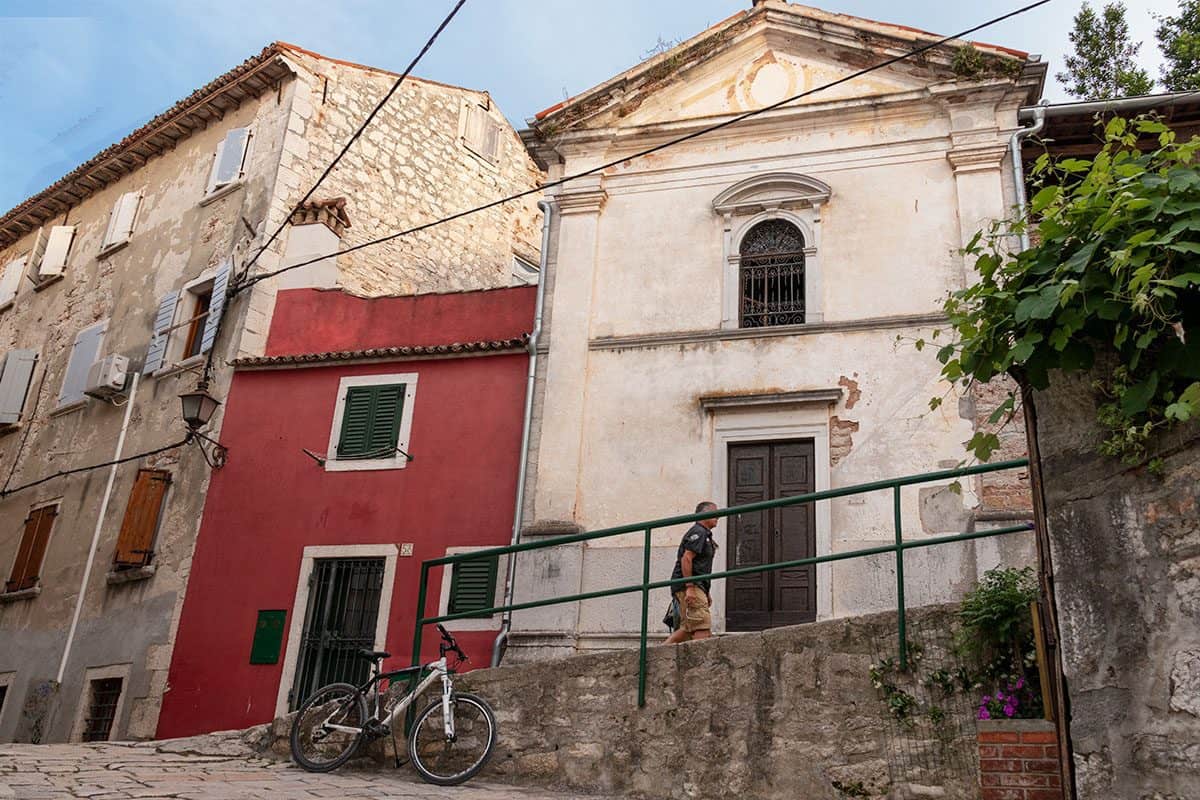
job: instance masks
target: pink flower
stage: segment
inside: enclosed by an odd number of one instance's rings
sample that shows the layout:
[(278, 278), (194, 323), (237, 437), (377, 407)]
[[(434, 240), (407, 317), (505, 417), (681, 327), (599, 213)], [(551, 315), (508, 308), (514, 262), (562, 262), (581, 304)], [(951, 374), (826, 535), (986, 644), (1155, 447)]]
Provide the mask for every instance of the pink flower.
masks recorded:
[(1018, 679), (1015, 685), (1015, 689), (1020, 689), (1024, 687), (1025, 683), (1024, 678), (1022, 677)]
[(990, 703), (992, 699), (990, 695), (986, 695), (982, 698), (982, 702), (985, 704)]
[(990, 714), (986, 708), (980, 707), (978, 714), (978, 719), (983, 720), (990, 720)]
[(1015, 711), (1014, 706), (1010, 704), (1006, 704), (1003, 710), (1006, 716), (1010, 718), (1014, 715)]

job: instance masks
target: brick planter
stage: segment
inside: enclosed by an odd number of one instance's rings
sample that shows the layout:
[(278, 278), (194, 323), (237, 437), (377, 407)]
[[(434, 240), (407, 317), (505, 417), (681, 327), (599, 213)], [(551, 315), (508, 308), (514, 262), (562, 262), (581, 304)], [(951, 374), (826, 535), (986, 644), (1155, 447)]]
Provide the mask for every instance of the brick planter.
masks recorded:
[(981, 797), (985, 800), (1062, 800), (1063, 794), (1056, 729), (1053, 722), (1042, 720), (981, 720), (976, 724), (980, 765)]

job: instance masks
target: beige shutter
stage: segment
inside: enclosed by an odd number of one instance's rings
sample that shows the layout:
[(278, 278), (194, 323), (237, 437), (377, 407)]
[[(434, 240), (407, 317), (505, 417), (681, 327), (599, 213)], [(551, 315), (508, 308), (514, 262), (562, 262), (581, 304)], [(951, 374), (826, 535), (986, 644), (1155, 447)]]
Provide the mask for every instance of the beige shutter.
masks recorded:
[(102, 249), (126, 242), (130, 239), (136, 219), (141, 200), (141, 192), (129, 192), (122, 195), (116, 202), (111, 213), (103, 244)]
[(6, 305), (15, 298), (26, 263), (26, 256), (8, 262), (0, 276), (0, 307)]
[(87, 375), (92, 365), (99, 357), (108, 322), (104, 320), (79, 332), (75, 338), (57, 404), (62, 406), (84, 399)]
[(27, 256), (27, 260), (26, 265), (33, 270), (33, 276), (38, 276), (42, 258), (47, 245), (45, 232), (45, 228), (40, 228), (35, 238), (32, 249)]
[(47, 243), (41, 262), (38, 267), (38, 275), (41, 280), (62, 275), (69, 256), (71, 246), (75, 236), (76, 226), (53, 226), (46, 238)]
[(250, 128), (238, 128), (229, 131), (217, 149), (208, 186), (208, 194), (242, 178), (245, 158), (250, 138)]
[(0, 425), (12, 425), (21, 421), (30, 383), (38, 355), (36, 351), (25, 349), (15, 349), (9, 351), (0, 362)]

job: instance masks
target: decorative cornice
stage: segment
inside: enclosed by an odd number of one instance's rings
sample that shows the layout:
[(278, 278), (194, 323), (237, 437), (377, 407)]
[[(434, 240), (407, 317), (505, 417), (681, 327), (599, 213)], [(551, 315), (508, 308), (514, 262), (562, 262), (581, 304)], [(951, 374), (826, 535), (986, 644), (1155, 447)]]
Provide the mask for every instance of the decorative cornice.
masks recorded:
[(699, 397), (698, 401), (701, 408), (710, 413), (721, 410), (805, 404), (836, 404), (843, 394), (842, 388), (812, 389), (783, 392), (709, 395)]
[(757, 213), (761, 211), (817, 205), (828, 201), (832, 189), (819, 179), (784, 171), (750, 177), (737, 183), (721, 192), (713, 201), (713, 210), (722, 215), (738, 213)]
[(749, 339), (792, 337), (844, 332), (881, 330), (901, 328), (922, 327), (947, 323), (946, 317), (938, 312), (928, 314), (904, 315), (772, 327), (687, 331), (622, 336), (600, 337), (589, 341), (589, 350), (622, 350)]
[(563, 186), (557, 187), (557, 191), (546, 193), (556, 204), (560, 215), (595, 213), (602, 208), (607, 198), (607, 193), (603, 186), (603, 175), (596, 174), (582, 177)]
[(951, 150), (947, 152), (946, 156), (957, 174), (961, 173), (999, 169), (1007, 152), (1007, 146), (1002, 143), (994, 143), (986, 146), (976, 146)]
[(290, 220), (291, 226), (296, 226), (312, 224), (323, 224), (340, 238), (346, 229), (352, 226), (346, 209), (347, 199), (341, 196), (321, 200), (309, 200), (293, 211)]

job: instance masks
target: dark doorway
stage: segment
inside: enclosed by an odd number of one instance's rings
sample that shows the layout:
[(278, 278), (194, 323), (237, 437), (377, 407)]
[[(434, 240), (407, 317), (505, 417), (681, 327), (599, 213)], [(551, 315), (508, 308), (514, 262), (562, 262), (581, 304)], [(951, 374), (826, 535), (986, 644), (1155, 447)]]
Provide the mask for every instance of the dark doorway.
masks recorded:
[(374, 649), (377, 620), (384, 574), (385, 559), (317, 559), (309, 578), (309, 593), (303, 632), (299, 648), (295, 682), (289, 697), (290, 708), (294, 710), (316, 690), (332, 682), (363, 683), (368, 676), (371, 665), (357, 654), (359, 649)]
[[(739, 505), (815, 492), (815, 454), (813, 440), (730, 445), (728, 475), (729, 505)], [(755, 630), (814, 621), (816, 617), (816, 566), (811, 566), (754, 574), (729, 579), (727, 593), (727, 630)], [(728, 517), (729, 569), (816, 556), (815, 506), (806, 504), (736, 515)]]

